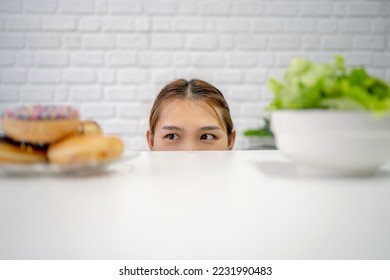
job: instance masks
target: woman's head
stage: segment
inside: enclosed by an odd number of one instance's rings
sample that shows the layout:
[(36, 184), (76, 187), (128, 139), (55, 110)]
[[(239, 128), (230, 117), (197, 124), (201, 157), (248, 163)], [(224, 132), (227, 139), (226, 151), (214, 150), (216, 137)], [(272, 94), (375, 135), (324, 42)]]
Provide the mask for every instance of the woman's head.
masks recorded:
[(212, 85), (202, 80), (194, 79), (188, 81), (183, 79), (179, 79), (168, 84), (163, 88), (157, 97), (152, 108), (149, 121), (150, 128), (147, 133), (147, 138), (149, 146), (151, 150), (226, 150), (233, 148), (235, 137), (235, 133), (228, 105), (221, 92)]

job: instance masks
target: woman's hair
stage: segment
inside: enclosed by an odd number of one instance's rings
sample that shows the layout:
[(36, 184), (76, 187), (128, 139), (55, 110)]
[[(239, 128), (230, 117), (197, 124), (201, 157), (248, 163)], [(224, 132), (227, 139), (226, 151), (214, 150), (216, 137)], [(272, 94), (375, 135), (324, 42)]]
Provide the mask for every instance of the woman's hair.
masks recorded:
[(151, 134), (154, 135), (156, 125), (159, 119), (161, 111), (165, 102), (172, 99), (181, 100), (185, 100), (185, 99), (198, 101), (202, 101), (209, 105), (214, 111), (219, 117), (219, 115), (215, 108), (221, 108), (222, 120), (227, 128), (227, 134), (229, 138), (233, 130), (233, 122), (230, 115), (230, 111), (227, 103), (222, 93), (214, 86), (202, 80), (196, 79), (187, 80), (183, 79), (178, 79), (166, 85), (158, 95), (151, 110), (149, 121)]

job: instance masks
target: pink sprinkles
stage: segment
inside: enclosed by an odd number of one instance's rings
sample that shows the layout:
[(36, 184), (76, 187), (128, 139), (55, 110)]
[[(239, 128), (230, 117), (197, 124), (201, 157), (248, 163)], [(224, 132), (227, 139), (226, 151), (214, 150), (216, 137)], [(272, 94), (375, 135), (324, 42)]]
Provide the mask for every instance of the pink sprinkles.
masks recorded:
[(9, 108), (4, 110), (1, 116), (12, 119), (31, 120), (47, 120), (68, 119), (79, 118), (79, 114), (77, 110), (73, 107), (66, 105), (27, 105), (29, 106), (24, 106), (16, 108)]

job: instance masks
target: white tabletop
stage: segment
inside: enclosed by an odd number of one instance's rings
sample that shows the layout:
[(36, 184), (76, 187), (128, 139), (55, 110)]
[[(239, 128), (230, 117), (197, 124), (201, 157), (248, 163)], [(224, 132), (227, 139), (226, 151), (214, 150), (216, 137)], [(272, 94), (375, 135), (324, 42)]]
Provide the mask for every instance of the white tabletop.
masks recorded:
[(390, 164), (386, 163), (374, 177), (348, 178), (313, 175), (302, 173), (277, 151), (232, 151), (228, 152), (141, 152), (133, 159), (110, 166), (107, 171), (101, 174), (82, 176), (9, 177), (0, 175), (0, 259), (390, 259)]

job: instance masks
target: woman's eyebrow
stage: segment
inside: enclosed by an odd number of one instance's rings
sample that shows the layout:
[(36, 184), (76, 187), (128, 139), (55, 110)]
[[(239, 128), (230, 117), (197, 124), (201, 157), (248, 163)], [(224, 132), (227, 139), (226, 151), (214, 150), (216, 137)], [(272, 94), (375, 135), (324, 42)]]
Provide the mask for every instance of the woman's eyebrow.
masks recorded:
[(203, 131), (214, 130), (220, 130), (222, 129), (218, 126), (204, 126), (206, 127), (202, 127), (197, 130), (199, 130)]
[(184, 129), (176, 126), (168, 125), (167, 126), (163, 126), (161, 129), (173, 131), (178, 131), (176, 130), (180, 131), (184, 131)]

